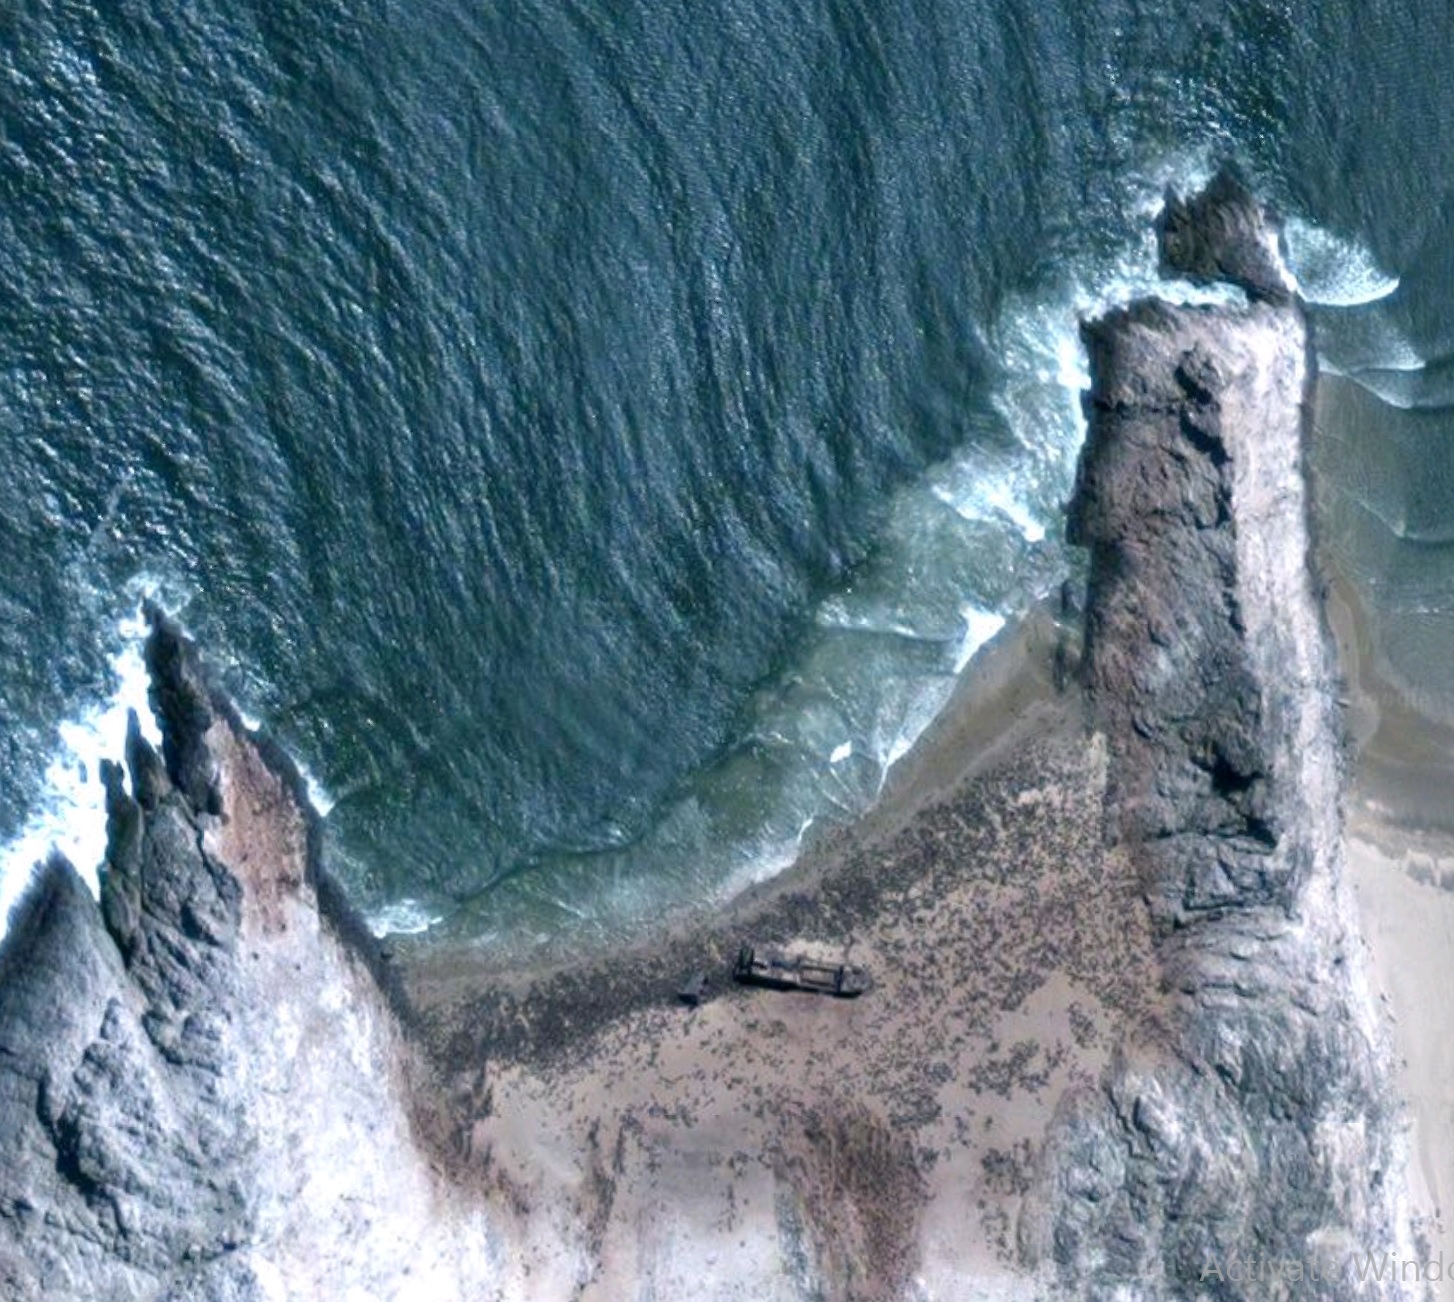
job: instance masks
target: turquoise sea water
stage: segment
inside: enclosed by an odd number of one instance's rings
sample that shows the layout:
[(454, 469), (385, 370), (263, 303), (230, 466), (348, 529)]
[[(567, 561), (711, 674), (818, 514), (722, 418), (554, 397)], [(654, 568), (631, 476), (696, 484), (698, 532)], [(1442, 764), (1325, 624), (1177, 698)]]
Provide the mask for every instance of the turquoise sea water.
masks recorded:
[(1, 898), (57, 836), (85, 867), (98, 857), (95, 766), (140, 690), (133, 615), (143, 593), (161, 597), (206, 646), (245, 710), (279, 734), (314, 774), (336, 866), (382, 928), (442, 918), (496, 942), (567, 945), (610, 936), (780, 867), (808, 829), (863, 807), (980, 642), (1068, 571), (1059, 522), (1079, 440), (1077, 315), (1152, 281), (1146, 222), (1161, 190), (1233, 157), (1290, 218), (1289, 257), (1314, 300), (1324, 363), (1354, 377), (1373, 414), (1337, 452), (1331, 526), (1368, 592), (1388, 650), (1435, 709), (1454, 702), (1447, 638), (1454, 615), (1454, 167), (1454, 11), (1439, 3), (969, 3), (660, 3), (104, 5), (47, 0), (0, 15), (0, 439), (0, 772)]

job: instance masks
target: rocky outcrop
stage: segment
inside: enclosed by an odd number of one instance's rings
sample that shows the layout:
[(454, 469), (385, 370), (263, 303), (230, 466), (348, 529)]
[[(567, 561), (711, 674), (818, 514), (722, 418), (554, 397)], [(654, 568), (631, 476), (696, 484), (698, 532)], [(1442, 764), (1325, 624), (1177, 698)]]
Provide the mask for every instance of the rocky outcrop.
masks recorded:
[(1360, 1280), (1356, 1263), (1367, 1254), (1418, 1261), (1405, 1208), (1395, 1109), (1342, 880), (1341, 749), (1334, 664), (1310, 565), (1308, 489), (1304, 465), (1312, 366), (1306, 320), (1267, 261), (1277, 233), (1236, 181), (1222, 176), (1199, 198), (1171, 203), (1161, 225), (1167, 264), (1239, 283), (1250, 295), (1245, 307), (1173, 307), (1158, 301), (1137, 302), (1085, 327), (1094, 384), (1086, 400), (1090, 427), (1070, 516), (1071, 539), (1091, 549), (1084, 669), (1094, 724), (1108, 739), (1107, 833), (1144, 890), (1170, 1010), (1167, 1036), (1124, 1047), (1101, 1089), (1069, 1098), (1045, 1152), (1041, 1198), (1022, 1226), (1026, 1251), (1079, 1296), (1158, 1299), (1417, 1297), (1420, 1285)]
[[(379, 957), (318, 870), (318, 828), (292, 764), (244, 730), (230, 707), (204, 684), (188, 642), (155, 611), (147, 655), (164, 743), (159, 756), (131, 718), (125, 766), (105, 765), (110, 835), (99, 908), (68, 863), (53, 858), (17, 910), (0, 956), (0, 1294), (9, 1299), (209, 1299), (372, 1296), (381, 1269), (394, 1281), (416, 1253), (437, 1263), (449, 1218), (410, 1124), (424, 1096)], [(449, 1282), (429, 1296), (456, 1297), (462, 1282), (490, 1274), (462, 1259), (483, 1250), (446, 1244)], [(365, 1230), (380, 1244), (378, 1254), (356, 1250)]]
[(1243, 290), (1250, 299), (1286, 306), (1292, 302), (1291, 283), (1281, 260), (1281, 235), (1256, 198), (1232, 169), (1222, 168), (1203, 190), (1187, 197), (1168, 189), (1157, 224), (1163, 273), (1188, 278), (1203, 284), (1230, 284)]

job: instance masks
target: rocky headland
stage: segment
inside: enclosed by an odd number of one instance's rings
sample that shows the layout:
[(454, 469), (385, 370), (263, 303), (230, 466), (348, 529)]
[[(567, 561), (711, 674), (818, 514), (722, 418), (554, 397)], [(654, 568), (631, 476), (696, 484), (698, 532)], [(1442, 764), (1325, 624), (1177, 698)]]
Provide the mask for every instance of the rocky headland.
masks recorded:
[[(1276, 228), (1233, 176), (1188, 201), (1169, 196), (1160, 231), (1169, 272), (1239, 285), (1246, 302), (1213, 308), (1139, 301), (1085, 327), (1094, 383), (1070, 530), (1092, 557), (1082, 650), (1052, 614), (1040, 611), (993, 647), (863, 821), (817, 847), (793, 870), (710, 917), (681, 920), (639, 947), (549, 972), (511, 973), (469, 947), (380, 947), (357, 921), (323, 863), (319, 825), (288, 757), (242, 725), (180, 630), (155, 611), (147, 652), (161, 753), (132, 724), (123, 765), (106, 766), (110, 837), (99, 904), (63, 860), (44, 865), (0, 947), (0, 1297), (30, 1299), (753, 1299), (889, 1302), (898, 1299), (1415, 1299), (1431, 1287), (1415, 1278), (1360, 1278), (1359, 1258), (1424, 1259), (1410, 1198), (1386, 1026), (1377, 1016), (1344, 872), (1343, 796), (1348, 777), (1337, 668), (1311, 558), (1306, 457), (1313, 375), (1307, 323), (1276, 262)], [(853, 1002), (743, 990), (724, 979), (742, 940), (846, 957), (874, 972), (873, 991)], [(695, 969), (712, 976), (700, 1006), (678, 1007), (675, 989)]]
[[(1096, 1091), (1067, 1099), (1042, 1158), (1043, 1210), (1025, 1225), (1025, 1242), (1090, 1296), (1419, 1297), (1421, 1281), (1361, 1281), (1355, 1263), (1371, 1254), (1419, 1262), (1425, 1249), (1413, 1237), (1388, 1047), (1367, 988), (1353, 904), (1345, 884), (1343, 794), (1348, 774), (1333, 650), (1312, 565), (1306, 446), (1311, 432), (1312, 358), (1306, 321), (1269, 255), (1276, 236), (1250, 194), (1225, 173), (1189, 204), (1169, 196), (1162, 223), (1164, 257), (1174, 272), (1232, 279), (1250, 300), (1235, 308), (1172, 308), (1155, 301), (1136, 303), (1085, 328), (1094, 384), (1087, 398), (1089, 433), (1070, 516), (1070, 537), (1092, 553), (1083, 673), (1093, 722), (1110, 747), (1106, 829), (1144, 893), (1169, 1017), (1160, 1041), (1124, 1046)], [(1277, 1278), (1235, 1283), (1255, 1263), (1271, 1264)]]

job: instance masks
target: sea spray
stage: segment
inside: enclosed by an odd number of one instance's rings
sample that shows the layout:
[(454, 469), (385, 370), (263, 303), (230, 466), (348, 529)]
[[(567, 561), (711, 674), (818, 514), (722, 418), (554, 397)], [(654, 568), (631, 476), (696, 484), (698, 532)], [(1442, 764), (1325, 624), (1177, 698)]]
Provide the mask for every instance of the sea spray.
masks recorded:
[(99, 777), (100, 761), (123, 755), (128, 713), (135, 710), (144, 736), (157, 746), (162, 740), (148, 701), (148, 679), (143, 654), (146, 627), (138, 606), (117, 623), (113, 632), (119, 646), (108, 664), (113, 688), (104, 700), (90, 704), (57, 727), (53, 754), (44, 776), (42, 791), (21, 830), (0, 851), (0, 936), (8, 927), (10, 910), (31, 879), (34, 868), (55, 849), (69, 859), (93, 891), (98, 891), (97, 872), (106, 852), (105, 794)]
[[(102, 760), (120, 760), (124, 753), (128, 716), (134, 710), (144, 737), (159, 748), (163, 739), (148, 698), (149, 678), (144, 656), (148, 625), (142, 609), (146, 602), (166, 600), (160, 582), (144, 576), (127, 585), (128, 611), (114, 623), (109, 640), (116, 645), (107, 665), (111, 689), (101, 701), (91, 701), (57, 727), (40, 794), (22, 828), (0, 850), (0, 936), (8, 927), (10, 911), (29, 883), (36, 867), (55, 850), (70, 860), (94, 894), (100, 892), (97, 874), (106, 852), (106, 808), (100, 769)], [(327, 789), (305, 765), (299, 764), (311, 802), (320, 815), (326, 815), (334, 803)], [(399, 911), (399, 930), (417, 929), (414, 913)], [(262, 719), (239, 710), (244, 726), (255, 731), (263, 726)]]

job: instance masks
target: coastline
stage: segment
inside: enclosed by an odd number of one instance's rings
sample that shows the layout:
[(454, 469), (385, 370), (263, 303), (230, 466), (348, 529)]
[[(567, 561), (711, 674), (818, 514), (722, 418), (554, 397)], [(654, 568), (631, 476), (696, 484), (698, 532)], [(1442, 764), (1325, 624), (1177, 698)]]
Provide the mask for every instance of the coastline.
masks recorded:
[[(532, 1279), (567, 1270), (555, 1250), (569, 1221), (591, 1225), (589, 1297), (610, 1297), (643, 1276), (659, 1287), (769, 1292), (776, 1276), (757, 1260), (765, 1238), (825, 1274), (798, 1283), (843, 1298), (927, 1297), (1025, 1299), (1051, 1286), (1157, 1278), (1168, 1288), (1255, 1242), (1334, 1259), (1386, 1243), (1406, 1257), (1430, 1232), (1425, 1190), (1403, 1199), (1403, 1142), (1388, 1087), (1396, 1075), (1370, 986), (1385, 983), (1376, 940), (1369, 981), (1355, 952), (1358, 912), (1344, 878), (1337, 712), (1326, 628), (1305, 566), (1304, 473), (1292, 439), (1251, 443), (1262, 409), (1296, 428), (1309, 396), (1295, 365), (1240, 391), (1186, 362), (1170, 379), (1207, 455), (1183, 484), (1134, 470), (1137, 455), (1187, 464), (1164, 399), (1099, 391), (1103, 422), (1142, 421), (1106, 437), (1090, 480), (1097, 539), (1134, 552), (1100, 556), (1103, 617), (1126, 581), (1122, 623), (1106, 625), (1090, 703), (1054, 688), (1065, 650), (1046, 609), (1005, 632), (900, 764), (868, 813), (821, 838), (788, 871), (659, 942), (570, 971), (520, 976), (508, 993), (472, 991), (468, 955), (429, 957), (405, 974), (437, 1062), (460, 1083), (454, 1177), (516, 1203)], [(846, 1007), (722, 987), (738, 939), (866, 966), (879, 981), (870, 997)], [(1286, 331), (1261, 358), (1297, 344), (1302, 318), (1274, 307), (1188, 318), (1144, 303), (1092, 328), (1151, 356), (1195, 356), (1173, 330)], [(1237, 467), (1241, 529), (1204, 541), (1225, 523), (1209, 485), (1227, 464)], [(695, 965), (718, 974), (701, 1008), (671, 1008), (669, 990)], [(1105, 363), (1111, 385), (1162, 373), (1133, 356)], [(1153, 496), (1130, 507), (1119, 485), (1150, 483)], [(1158, 646), (1194, 658), (1174, 674)]]
[[(460, 1179), (509, 1193), (523, 1208), (563, 1202), (602, 1224), (589, 1296), (607, 1297), (653, 1258), (659, 1281), (687, 1288), (701, 1263), (668, 1262), (667, 1242), (692, 1240), (689, 1225), (727, 1225), (749, 1245), (765, 1236), (824, 1235), (830, 1197), (855, 1200), (853, 1241), (804, 1243), (805, 1260), (933, 1263), (918, 1282), (929, 1297), (1024, 1298), (1043, 1283), (1023, 1235), (1037, 1233), (1036, 1150), (1075, 1097), (1097, 1097), (1117, 1072), (1158, 1071), (1174, 1023), (1134, 871), (1122, 855), (1101, 845), (1107, 757), (1087, 747), (1081, 691), (1058, 691), (1071, 642), (1047, 600), (991, 642), (863, 814), (812, 841), (794, 865), (704, 918), (687, 919), (630, 951), (574, 970), (519, 973), (507, 1001), (487, 1008), (460, 996), (479, 977), (474, 962), (437, 953), (403, 970), (437, 1048), (457, 1018), (478, 1027), (441, 1056), (462, 1068), (494, 1045), (464, 1112), (480, 1118), (452, 1140)], [(1453, 1258), (1454, 1060), (1440, 990), (1454, 944), (1454, 837), (1443, 795), (1454, 772), (1453, 734), (1411, 706), (1380, 668), (1372, 631), (1351, 587), (1322, 556), (1326, 612), (1347, 694), (1346, 891), (1379, 1024), (1372, 1047), (1398, 1088), (1414, 1232), (1430, 1258)], [(725, 973), (738, 938), (769, 941), (893, 973), (864, 1004), (844, 1009), (735, 990), (718, 980), (699, 1010), (672, 1007), (673, 983), (695, 965)], [(901, 1221), (875, 1221), (869, 1179), (915, 1212)], [(538, 1279), (551, 1270), (554, 1234), (524, 1232)], [(726, 1273), (753, 1273), (725, 1240), (712, 1246)], [(658, 1223), (653, 1245), (627, 1243), (624, 1226)], [(861, 1279), (836, 1280), (847, 1296), (869, 1296)], [(795, 1210), (780, 1205), (784, 1181), (804, 1200)], [(1055, 820), (1036, 818), (1035, 802), (1049, 799)], [(771, 1173), (747, 1174), (746, 1153)]]
[[(483, 983), (508, 1002), (539, 1000), (542, 1006), (572, 1005), (572, 1038), (585, 1037), (593, 1027), (640, 1008), (673, 1006), (680, 977), (703, 967), (710, 971), (709, 999), (732, 990), (728, 975), (739, 938), (777, 939), (809, 919), (825, 889), (835, 892), (839, 944), (851, 947), (854, 925), (872, 917), (885, 884), (867, 880), (852, 867), (913, 833), (918, 819), (1042, 736), (1068, 730), (1080, 719), (1079, 695), (1056, 689), (1054, 661), (1063, 635), (1046, 602), (996, 636), (959, 680), (948, 702), (892, 771), (879, 797), (858, 817), (825, 829), (790, 866), (718, 905), (667, 917), (656, 931), (620, 948), (590, 952), (576, 963), (502, 966), (470, 943), (431, 943), (427, 936), (391, 939), (386, 948), (418, 1017), (438, 1025), (458, 999), (475, 999)], [(606, 978), (607, 973), (628, 971), (630, 979)], [(533, 1049), (550, 1048), (534, 1039)]]
[(1454, 1261), (1454, 1025), (1445, 996), (1454, 970), (1454, 809), (1447, 797), (1454, 779), (1454, 731), (1411, 705), (1381, 666), (1370, 621), (1349, 579), (1334, 577), (1327, 606), (1348, 690), (1347, 722), (1352, 758), (1351, 782), (1345, 798), (1347, 862), (1372, 989), (1395, 1060), (1391, 1065), (1406, 1118), (1411, 1195), (1431, 1257)]
[[(762, 1262), (762, 1241), (804, 1237), (804, 1256), (838, 1277), (822, 1281), (829, 1297), (898, 1297), (914, 1262), (923, 1296), (960, 1299), (1034, 1297), (1018, 1237), (1035, 1179), (1035, 1151), (1066, 1095), (1094, 1088), (1114, 1054), (1166, 1038), (1165, 1015), (1145, 912), (1126, 864), (1101, 844), (1106, 753), (1086, 735), (1080, 693), (1055, 688), (1058, 628), (1043, 608), (1002, 634), (907, 757), (868, 816), (827, 836), (785, 873), (746, 892), (720, 913), (580, 968), (523, 975), (483, 996), (469, 954), (425, 953), (402, 967), (436, 1064), (456, 1082), (455, 1113), (475, 1120), (448, 1138), (453, 1178), (529, 1208), (518, 1239), (542, 1297), (566, 1289), (557, 1233), (541, 1208), (570, 1206), (572, 1218), (601, 1222), (588, 1298), (618, 1296), (644, 1274), (665, 1290), (690, 1288), (710, 1256), (713, 1288), (740, 1279), (770, 1290), (776, 1268)], [(875, 978), (872, 993), (850, 1004), (735, 988), (727, 978), (737, 943), (752, 941), (865, 966)], [(695, 966), (711, 973), (706, 999), (694, 1010), (676, 1004), (675, 987)], [(679, 1261), (671, 1244), (696, 1244), (703, 1258)], [(633, 1241), (643, 1224), (657, 1227), (649, 1245)]]
[(415, 1000), (425, 1007), (435, 1006), (444, 972), (455, 965), (468, 970), (473, 984), (485, 973), (509, 986), (535, 985), (567, 970), (613, 961), (624, 955), (644, 956), (716, 926), (719, 920), (749, 917), (781, 896), (807, 893), (846, 859), (884, 840), (983, 768), (1006, 747), (1033, 733), (1036, 720), (1062, 710), (1065, 666), (1078, 652), (1079, 632), (1057, 619), (1058, 599), (1046, 598), (997, 633), (961, 672), (943, 706), (888, 773), (882, 789), (865, 809), (848, 819), (826, 825), (809, 835), (796, 859), (779, 872), (746, 886), (726, 900), (673, 910), (650, 929), (622, 946), (593, 948), (569, 964), (553, 958), (520, 962), (508, 951), (495, 959), (486, 948), (469, 940), (423, 933), (391, 935), (382, 942), (410, 983)]
[[(893, 774), (869, 814), (820, 837), (792, 868), (705, 915), (664, 920), (657, 938), (560, 967), (503, 970), (476, 946), (372, 945), (317, 863), (317, 827), (296, 769), (241, 724), (180, 630), (155, 611), (146, 656), (163, 739), (158, 753), (131, 720), (125, 768), (106, 766), (110, 842), (99, 908), (57, 857), (1, 955), (17, 980), (0, 984), (0, 1064), (9, 1161), (0, 1164), (0, 1278), (17, 1297), (166, 1295), (231, 1302), (338, 1293), (611, 1301), (621, 1296), (987, 1302), (1093, 1296), (1182, 1297), (1245, 1253), (1335, 1267), (1385, 1244), (1406, 1260), (1441, 1236), (1440, 1056), (1425, 1053), (1439, 993), (1405, 948), (1444, 944), (1399, 878), (1375, 858), (1399, 853), (1387, 835), (1346, 821), (1350, 757), (1329, 625), (1358, 630), (1344, 609), (1325, 616), (1310, 550), (1306, 452), (1310, 364), (1305, 319), (1270, 263), (1265, 214), (1226, 172), (1195, 200), (1170, 199), (1158, 226), (1167, 259), (1243, 283), (1247, 305), (1194, 310), (1142, 299), (1084, 327), (1094, 378), (1069, 530), (1092, 554), (1080, 664), (1048, 606), (1001, 633)], [(843, 1001), (741, 987), (730, 976), (742, 943), (867, 970), (872, 991)], [(1353, 901), (1349, 827), (1367, 838), (1370, 891)], [(1371, 697), (1352, 716), (1368, 742), (1384, 724)], [(1388, 1006), (1406, 1002), (1428, 1020), (1401, 1031)], [(1411, 1119), (1420, 1172), (1405, 1173)], [(676, 994), (694, 976), (706, 985), (689, 1004)]]

